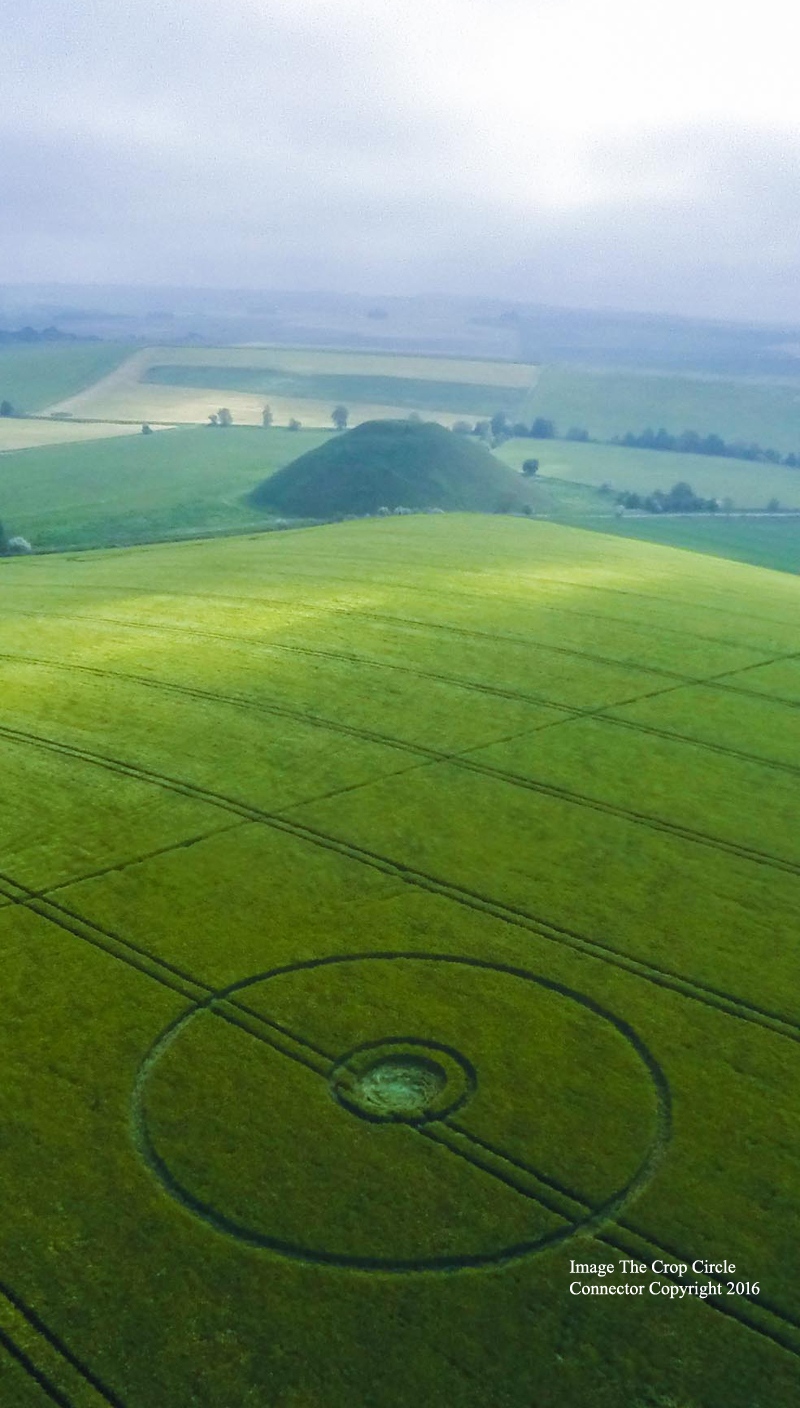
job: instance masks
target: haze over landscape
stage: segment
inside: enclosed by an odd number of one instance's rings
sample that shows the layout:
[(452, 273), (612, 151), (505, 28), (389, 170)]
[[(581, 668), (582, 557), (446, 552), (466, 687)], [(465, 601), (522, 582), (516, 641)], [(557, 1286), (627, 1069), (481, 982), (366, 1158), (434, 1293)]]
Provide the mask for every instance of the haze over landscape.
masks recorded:
[(7, 23), (0, 142), (3, 198), (0, 221), (5, 277), (24, 283), (153, 284), (467, 295), (775, 322), (800, 322), (796, 20), (782, 0), (751, 7), (699, 5), (688, 0), (611, 0), (601, 7), (585, 0), (388, 0), (379, 6), (365, 0), (141, 0), (134, 17), (111, 0), (33, 0)]

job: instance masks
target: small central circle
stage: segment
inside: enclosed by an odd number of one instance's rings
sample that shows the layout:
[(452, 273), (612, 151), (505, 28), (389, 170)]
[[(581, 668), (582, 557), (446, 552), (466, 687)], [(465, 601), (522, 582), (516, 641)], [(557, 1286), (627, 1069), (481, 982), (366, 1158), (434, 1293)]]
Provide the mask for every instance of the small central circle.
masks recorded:
[(399, 1037), (366, 1044), (351, 1051), (337, 1061), (329, 1074), (329, 1085), (334, 1099), (349, 1112), (374, 1123), (397, 1122), (420, 1124), (443, 1118), (460, 1107), (476, 1088), (477, 1080), (473, 1067), (459, 1052), (438, 1042), (412, 1037)]
[(383, 1057), (355, 1079), (350, 1094), (356, 1101), (379, 1116), (394, 1116), (404, 1118), (424, 1116), (433, 1107), (437, 1097), (447, 1086), (447, 1074), (438, 1063), (422, 1057), (409, 1055), (400, 1057)]

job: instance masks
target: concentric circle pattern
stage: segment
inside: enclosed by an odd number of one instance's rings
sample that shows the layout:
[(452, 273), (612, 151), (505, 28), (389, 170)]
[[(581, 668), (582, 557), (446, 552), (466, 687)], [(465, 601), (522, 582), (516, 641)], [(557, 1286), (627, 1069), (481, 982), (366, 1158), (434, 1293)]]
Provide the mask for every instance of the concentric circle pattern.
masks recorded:
[(419, 1271), (487, 1265), (535, 1252), (605, 1221), (645, 1184), (656, 1167), (668, 1131), (668, 1093), (662, 1073), (635, 1032), (588, 997), (535, 974), (464, 955), (375, 953), (309, 960), (242, 980), (194, 1007), (160, 1036), (141, 1068), (134, 1092), (133, 1127), (139, 1150), (168, 1193), (219, 1233), (290, 1256), (360, 1270)]

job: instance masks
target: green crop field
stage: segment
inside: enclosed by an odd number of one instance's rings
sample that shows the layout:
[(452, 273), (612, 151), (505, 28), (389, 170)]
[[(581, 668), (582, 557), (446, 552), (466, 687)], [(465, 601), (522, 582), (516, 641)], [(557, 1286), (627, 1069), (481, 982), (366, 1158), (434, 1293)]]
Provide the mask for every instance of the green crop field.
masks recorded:
[(190, 423), (203, 423), (221, 404), (229, 407), (237, 424), (260, 425), (265, 400), (270, 402), (276, 423), (285, 425), (293, 417), (306, 426), (330, 428), (332, 407), (345, 400), (352, 425), (366, 419), (391, 418), (414, 410), (430, 413), (447, 425), (462, 415), (492, 414), (497, 409), (515, 410), (524, 400), (539, 372), (536, 366), (508, 361), (326, 349), (249, 346), (233, 347), (160, 347), (139, 349), (112, 375), (58, 405), (57, 409), (79, 417)]
[(442, 410), (489, 416), (500, 410), (513, 414), (524, 398), (524, 388), (396, 375), (321, 373), (301, 373), (266, 367), (233, 367), (225, 365), (153, 365), (141, 379), (145, 382), (164, 386), (213, 388), (221, 393), (230, 390), (256, 393), (260, 396), (337, 402), (394, 405), (399, 409)]
[(523, 421), (537, 415), (553, 418), (562, 432), (575, 424), (586, 427), (594, 438), (605, 439), (631, 431), (637, 433), (647, 427), (663, 427), (674, 434), (690, 428), (702, 434), (718, 433), (727, 441), (755, 442), (785, 453), (800, 451), (800, 379), (790, 381), (723, 378), (578, 368), (562, 365), (547, 365), (525, 401), (519, 418)]
[[(24, 535), (36, 549), (106, 546), (266, 526), (274, 516), (248, 502), (248, 496), (266, 476), (326, 440), (330, 432), (235, 426), (226, 429), (200, 428), (169, 429), (150, 436), (133, 435), (88, 443), (42, 447), (0, 457), (0, 518), (9, 533)], [(612, 506), (592, 489), (551, 480), (530, 485), (529, 495), (538, 513), (570, 518), (597, 510), (611, 511)]]
[(687, 481), (700, 496), (732, 499), (737, 508), (764, 508), (771, 499), (777, 498), (783, 507), (800, 508), (800, 469), (715, 456), (686, 454), (603, 445), (545, 440), (513, 439), (501, 446), (497, 453), (510, 465), (521, 468), (523, 461), (533, 455), (540, 460), (540, 474), (598, 487), (609, 483), (616, 491), (631, 490), (646, 495), (657, 489), (667, 490), (677, 481)]
[(749, 563), (759, 566), (800, 574), (800, 516), (793, 515), (745, 516), (673, 515), (665, 516), (641, 515), (609, 520), (581, 518), (576, 514), (575, 521), (601, 531)]
[[(800, 894), (799, 583), (791, 576), (640, 542), (498, 515), (377, 519), (269, 535), (0, 562), (2, 737), (0, 928), (4, 964), (0, 1148), (6, 1197), (0, 1231), (0, 1402), (6, 1408), (53, 1402), (82, 1408), (385, 1408), (443, 1404), (472, 1408), (790, 1408), (797, 1402), (800, 1314), (794, 1236), (800, 1195), (798, 917)], [(642, 1287), (640, 1294), (572, 1294), (582, 1286)], [(727, 1273), (669, 1269), (697, 1261), (736, 1267)], [(611, 1267), (602, 1278), (574, 1271), (573, 1262)]]
[(76, 344), (62, 343), (12, 346), (0, 348), (0, 400), (8, 399), (19, 412), (34, 413), (46, 407), (51, 403), (76, 394), (114, 369), (131, 354), (130, 345), (103, 343)]
[(243, 499), (264, 476), (328, 438), (325, 433), (249, 427), (173, 429), (153, 434), (27, 450), (0, 459), (0, 518), (11, 532), (23, 534), (37, 548), (123, 543), (263, 525), (269, 516), (250, 507)]

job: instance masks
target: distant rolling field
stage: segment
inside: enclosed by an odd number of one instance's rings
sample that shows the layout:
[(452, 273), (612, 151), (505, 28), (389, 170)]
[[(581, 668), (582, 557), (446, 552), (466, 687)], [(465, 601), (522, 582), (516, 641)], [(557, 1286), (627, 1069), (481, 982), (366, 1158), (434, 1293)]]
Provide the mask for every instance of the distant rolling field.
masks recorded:
[(600, 531), (686, 549), (774, 569), (800, 574), (800, 516), (786, 515), (745, 516), (675, 515), (632, 515), (619, 519), (582, 519), (582, 525)]
[(605, 439), (631, 431), (663, 427), (674, 434), (690, 428), (702, 434), (717, 433), (727, 441), (755, 442), (783, 453), (800, 452), (800, 381), (730, 379), (686, 375), (593, 370), (547, 364), (525, 402), (519, 418), (526, 421), (539, 414), (554, 419), (563, 434), (572, 424), (586, 427), (594, 438)]
[(238, 424), (259, 424), (265, 401), (270, 403), (277, 423), (286, 424), (293, 416), (309, 427), (329, 427), (332, 406), (346, 399), (352, 424), (367, 419), (405, 415), (418, 408), (449, 425), (461, 415), (491, 414), (495, 409), (511, 410), (523, 400), (539, 372), (536, 367), (521, 363), (314, 349), (159, 347), (137, 351), (112, 377), (54, 407), (78, 416), (201, 423), (222, 405), (228, 406)]
[[(142, 431), (140, 423), (128, 423), (75, 421), (34, 417), (20, 418), (0, 418), (0, 454), (12, 454), (17, 451), (43, 447), (69, 445), (80, 442), (137, 435)], [(154, 429), (170, 428), (161, 426)]]
[(697, 494), (707, 497), (731, 498), (737, 508), (763, 508), (776, 497), (784, 508), (800, 508), (800, 469), (714, 456), (696, 455), (559, 441), (519, 439), (507, 441), (496, 453), (509, 464), (519, 468), (529, 456), (540, 460), (540, 474), (598, 487), (607, 483), (616, 491), (629, 490), (647, 495), (657, 489), (667, 490), (677, 481), (688, 481)]
[[(137, 435), (90, 444), (53, 446), (0, 456), (0, 518), (9, 533), (23, 534), (37, 549), (105, 546), (268, 526), (275, 516), (246, 503), (245, 498), (266, 476), (328, 439), (332, 431), (290, 431), (274, 427), (235, 426), (228, 428), (175, 428), (150, 436)], [(610, 512), (612, 507), (592, 489), (551, 479), (530, 485), (530, 496), (537, 513), (569, 518), (599, 510)]]
[(0, 400), (9, 400), (17, 411), (35, 413), (55, 402), (76, 394), (116, 367), (132, 353), (130, 345), (104, 343), (66, 343), (8, 346), (0, 348)]
[(252, 391), (264, 398), (277, 397), (330, 403), (392, 405), (404, 410), (444, 409), (450, 412), (491, 416), (497, 411), (514, 412), (522, 398), (518, 387), (387, 375), (322, 373), (306, 374), (265, 367), (154, 365), (144, 374), (143, 382), (159, 385), (214, 388), (220, 391)]
[[(634, 541), (497, 515), (378, 519), (270, 535), (0, 563), (3, 785), (0, 789), (0, 933), (4, 967), (0, 1113), (6, 1203), (0, 1228), (2, 1348), (22, 1346), (0, 1380), (11, 1408), (43, 1400), (90, 1408), (153, 1408), (154, 1400), (174, 1408), (397, 1408), (401, 1402), (464, 1408), (794, 1408), (800, 1355), (800, 1284), (790, 1241), (800, 1198), (798, 911), (800, 904), (800, 584), (790, 576)], [(639, 1296), (572, 1295), (571, 1285), (640, 1285)], [(655, 1270), (696, 1260), (735, 1265), (729, 1275)], [(612, 1267), (607, 1278), (576, 1274), (572, 1262)]]

